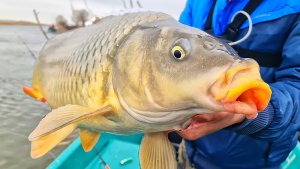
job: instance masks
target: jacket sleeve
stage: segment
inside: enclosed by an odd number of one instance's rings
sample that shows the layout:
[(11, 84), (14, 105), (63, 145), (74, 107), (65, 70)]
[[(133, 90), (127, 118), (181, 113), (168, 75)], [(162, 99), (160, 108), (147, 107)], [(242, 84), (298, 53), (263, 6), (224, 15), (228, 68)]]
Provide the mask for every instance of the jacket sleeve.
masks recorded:
[(260, 113), (256, 119), (252, 120), (247, 120), (240, 124), (228, 128), (242, 134), (246, 134), (250, 136), (270, 142), (274, 141), (278, 141), (287, 143), (291, 150), (297, 143), (297, 132), (300, 128), (300, 19), (299, 14), (297, 18), (291, 29), (290, 33), (285, 42), (283, 48), (282, 58), (283, 60), (281, 66), (276, 70), (275, 74), (276, 82), (270, 84), (272, 92), (271, 100), (268, 106), (264, 111)]
[(192, 6), (192, 0), (187, 0), (186, 5), (183, 11), (180, 16), (179, 21), (180, 22), (183, 24), (191, 26), (192, 24), (192, 9), (191, 4)]

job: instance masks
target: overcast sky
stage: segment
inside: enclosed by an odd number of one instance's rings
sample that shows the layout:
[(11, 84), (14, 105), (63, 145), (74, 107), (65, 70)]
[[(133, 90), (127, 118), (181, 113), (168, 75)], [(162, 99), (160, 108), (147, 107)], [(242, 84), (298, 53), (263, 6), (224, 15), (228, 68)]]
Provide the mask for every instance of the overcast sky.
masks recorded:
[[(16, 20), (35, 21), (34, 16), (32, 10), (35, 9), (39, 12), (39, 17), (42, 23), (54, 23), (57, 15), (62, 15), (70, 21), (71, 21), (71, 0), (4, 0), (0, 0), (0, 20)], [(163, 12), (173, 15), (177, 20), (179, 16), (185, 5), (186, 0), (139, 0), (141, 3), (144, 9)], [(92, 12), (99, 16), (103, 16), (108, 14), (114, 11), (124, 10), (122, 0), (86, 0), (87, 3)], [(72, 0), (72, 3), (75, 9), (86, 9), (86, 7), (83, 0)], [(123, 0), (127, 2), (127, 6), (129, 6), (129, 0)], [(136, 3), (135, 5), (136, 0), (133, 0), (135, 6), (137, 7)]]

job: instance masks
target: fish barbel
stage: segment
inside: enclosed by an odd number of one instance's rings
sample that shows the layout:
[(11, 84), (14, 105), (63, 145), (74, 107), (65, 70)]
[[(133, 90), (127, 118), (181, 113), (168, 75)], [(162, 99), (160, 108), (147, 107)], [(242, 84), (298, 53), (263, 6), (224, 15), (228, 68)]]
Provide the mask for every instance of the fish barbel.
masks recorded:
[(198, 114), (224, 111), (223, 102), (241, 102), (249, 100), (255, 103), (258, 112), (264, 110), (270, 99), (271, 91), (268, 85), (261, 80), (258, 63), (251, 59), (240, 59), (228, 45), (217, 40), (203, 31), (181, 24), (167, 14), (152, 12), (139, 12), (116, 16), (106, 17), (98, 24), (78, 29), (61, 34), (49, 40), (41, 51), (35, 65), (33, 77), (32, 88), (25, 87), (24, 92), (37, 99), (46, 103), (52, 108), (51, 112), (44, 117), (36, 128), (28, 137), (31, 142), (31, 157), (36, 158), (42, 156), (53, 148), (66, 137), (76, 128), (80, 128), (80, 137), (84, 151), (90, 151), (99, 139), (101, 131), (111, 132), (121, 134), (145, 133), (140, 150), (141, 169), (176, 169), (176, 163), (174, 151), (164, 132), (172, 130), (185, 129), (192, 121), (192, 117)]

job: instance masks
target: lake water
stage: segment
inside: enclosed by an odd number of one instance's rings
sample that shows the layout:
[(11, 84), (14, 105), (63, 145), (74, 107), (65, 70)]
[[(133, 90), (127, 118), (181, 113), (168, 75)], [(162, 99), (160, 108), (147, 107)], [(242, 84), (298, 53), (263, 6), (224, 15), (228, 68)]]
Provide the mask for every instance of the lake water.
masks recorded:
[(36, 126), (43, 116), (50, 111), (48, 106), (33, 99), (23, 93), (22, 88), (24, 86), (31, 86), (31, 80), (33, 71), (34, 59), (22, 41), (26, 42), (30, 49), (37, 55), (45, 42), (46, 41), (38, 27), (32, 26), (0, 26), (0, 141), (0, 169), (35, 169), (44, 168), (55, 159), (56, 156), (64, 149), (66, 145), (62, 145), (52, 151), (41, 158), (35, 159), (31, 159), (30, 154), (30, 143), (27, 138), (28, 136)]

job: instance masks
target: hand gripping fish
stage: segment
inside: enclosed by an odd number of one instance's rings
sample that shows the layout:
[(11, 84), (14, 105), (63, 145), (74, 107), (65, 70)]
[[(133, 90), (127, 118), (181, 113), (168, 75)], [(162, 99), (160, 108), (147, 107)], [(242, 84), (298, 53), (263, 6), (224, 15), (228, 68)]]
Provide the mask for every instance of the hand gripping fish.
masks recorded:
[(262, 111), (267, 105), (270, 99), (271, 91), (268, 85), (261, 79), (258, 65), (253, 59), (240, 59), (228, 45), (219, 41), (202, 31), (181, 24), (167, 14), (152, 12), (139, 12), (116, 16), (106, 17), (98, 24), (60, 34), (48, 41), (41, 51), (35, 65), (33, 77), (32, 88), (24, 88), (25, 93), (41, 101), (46, 101), (53, 110), (44, 117), (36, 128), (28, 137), (31, 142), (31, 157), (36, 158), (42, 156), (53, 148), (66, 137), (76, 128), (80, 128), (80, 137), (84, 151), (90, 151), (97, 142), (102, 131), (123, 134), (145, 133), (140, 150), (140, 164), (142, 169), (176, 169), (175, 153), (165, 133), (171, 130), (187, 129), (192, 122), (192, 117), (198, 114), (224, 111), (223, 102), (242, 102), (246, 100), (254, 101), (258, 111)]

